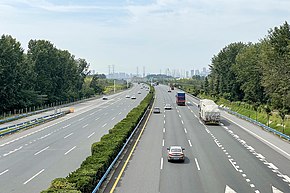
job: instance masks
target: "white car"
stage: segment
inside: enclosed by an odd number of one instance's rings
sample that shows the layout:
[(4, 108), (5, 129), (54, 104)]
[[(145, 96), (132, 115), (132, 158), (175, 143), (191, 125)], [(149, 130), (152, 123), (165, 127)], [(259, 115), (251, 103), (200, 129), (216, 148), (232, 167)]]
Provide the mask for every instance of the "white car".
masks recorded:
[(171, 110), (172, 108), (173, 107), (169, 104), (166, 104), (164, 107), (165, 110)]
[(139, 90), (137, 94), (141, 94), (141, 90), (140, 92)]
[(134, 96), (131, 96), (131, 99), (136, 99), (136, 96), (132, 95)]
[(108, 97), (107, 96), (103, 96), (102, 99), (104, 100), (108, 100)]
[(171, 146), (167, 148), (167, 156), (168, 162), (173, 161), (180, 161), (184, 162), (185, 158), (184, 151), (185, 149), (183, 147), (179, 146)]
[(126, 95), (125, 98), (130, 98), (130, 96), (128, 95)]

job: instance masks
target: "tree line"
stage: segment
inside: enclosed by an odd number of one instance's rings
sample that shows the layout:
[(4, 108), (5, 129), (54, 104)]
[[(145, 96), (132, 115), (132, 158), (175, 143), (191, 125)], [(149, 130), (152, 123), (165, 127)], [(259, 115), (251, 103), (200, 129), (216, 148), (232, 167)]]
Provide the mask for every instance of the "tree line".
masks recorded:
[[(72, 101), (84, 97), (88, 97), (97, 94), (102, 93), (107, 82), (104, 83), (105, 75), (100, 74), (94, 75), (90, 75), (89, 64), (85, 59), (78, 59), (66, 50), (57, 49), (51, 42), (44, 40), (30, 40), (28, 44), (28, 49), (26, 54), (21, 46), (21, 45), (16, 39), (9, 35), (2, 35), (0, 41), (0, 113), (28, 107), (52, 103), (60, 101)], [(86, 79), (90, 77), (88, 82)]]
[(226, 46), (216, 55), (212, 59), (210, 66), (210, 75), (204, 79), (203, 92), (208, 95), (225, 98), (231, 101), (244, 101), (255, 106), (266, 105), (273, 109), (277, 109), (281, 115), (282, 119), (285, 114), (290, 112), (290, 26), (286, 21), (285, 23), (268, 31), (268, 35), (260, 40), (256, 43), (244, 43), (240, 42), (232, 43)]

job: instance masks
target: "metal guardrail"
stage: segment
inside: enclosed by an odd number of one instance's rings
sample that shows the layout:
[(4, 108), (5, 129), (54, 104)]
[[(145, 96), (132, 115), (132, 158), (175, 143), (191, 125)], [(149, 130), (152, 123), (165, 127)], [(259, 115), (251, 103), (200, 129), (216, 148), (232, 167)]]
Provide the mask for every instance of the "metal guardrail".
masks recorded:
[(96, 193), (99, 189), (102, 184), (107, 177), (109, 173), (110, 172), (124, 150), (134, 134), (135, 134), (136, 131), (142, 122), (146, 114), (150, 108), (150, 104), (149, 106), (140, 120), (129, 137), (126, 141), (122, 148), (108, 168), (105, 173), (102, 177), (101, 180), (100, 180), (95, 188), (92, 193)]
[(238, 117), (248, 121), (263, 128), (264, 129), (277, 135), (288, 140), (289, 142), (290, 140), (290, 136), (287, 135), (272, 128), (267, 126), (264, 124), (250, 118), (246, 116), (240, 114), (229, 109), (222, 107), (218, 107), (221, 109), (225, 111)]
[[(248, 121), (254, 124), (259, 126), (268, 131), (274, 133), (274, 134), (279, 136), (289, 141), (290, 141), (290, 136), (287, 135), (272, 128), (267, 126), (266, 125), (262, 123), (252, 119), (246, 116), (240, 114), (227, 108), (221, 107), (219, 105), (219, 108), (225, 111), (238, 117)], [(193, 94), (187, 93), (189, 95), (198, 100), (199, 100), (201, 99), (197, 97), (192, 95)]]
[(11, 134), (20, 130), (23, 129), (34, 126), (35, 125), (51, 120), (59, 117), (62, 116), (68, 112), (65, 111), (63, 112), (57, 113), (38, 118), (28, 121), (14, 125), (6, 127), (0, 128), (0, 131), (8, 130), (10, 131), (5, 132), (0, 134), (0, 138), (1, 137), (5, 135)]

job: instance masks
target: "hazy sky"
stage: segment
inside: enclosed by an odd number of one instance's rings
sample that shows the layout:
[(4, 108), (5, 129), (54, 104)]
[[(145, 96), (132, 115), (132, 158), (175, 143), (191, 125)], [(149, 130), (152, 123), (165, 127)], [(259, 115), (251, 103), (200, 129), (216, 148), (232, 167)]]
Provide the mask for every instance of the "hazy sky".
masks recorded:
[(166, 68), (187, 70), (207, 67), (212, 57), (228, 44), (239, 41), (246, 42), (256, 42), (267, 35), (270, 28), (281, 25), (290, 18), (290, 0), (285, 0), (0, 0), (0, 34), (10, 34), (20, 42), (26, 51), (29, 39), (43, 39), (51, 41), (57, 48), (67, 50), (78, 58), (85, 58), (90, 64), (92, 69), (100, 73), (108, 73), (108, 65), (115, 65), (115, 71), (130, 72), (136, 73), (137, 65), (141, 74), (144, 65), (147, 73), (159, 73), (160, 69), (164, 72)]

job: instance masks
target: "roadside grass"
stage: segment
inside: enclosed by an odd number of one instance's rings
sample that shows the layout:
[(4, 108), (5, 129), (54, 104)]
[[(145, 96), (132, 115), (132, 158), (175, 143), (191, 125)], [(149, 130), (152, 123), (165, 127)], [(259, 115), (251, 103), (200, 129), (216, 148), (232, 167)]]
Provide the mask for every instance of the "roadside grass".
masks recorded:
[[(211, 97), (207, 95), (199, 95), (200, 98), (205, 98), (214, 100), (218, 105), (222, 105), (222, 106), (230, 108), (231, 110), (248, 117), (264, 124), (267, 125), (267, 114), (263, 108), (263, 106), (259, 106), (256, 113), (253, 106), (250, 104), (243, 102), (237, 101), (239, 102), (231, 102), (223, 98), (218, 99), (214, 97)], [(289, 118), (285, 118), (285, 129), (283, 133), (283, 131), (282, 120), (277, 111), (272, 111), (270, 116), (269, 117), (269, 127), (273, 128), (274, 129), (287, 135), (290, 135), (290, 120)]]

